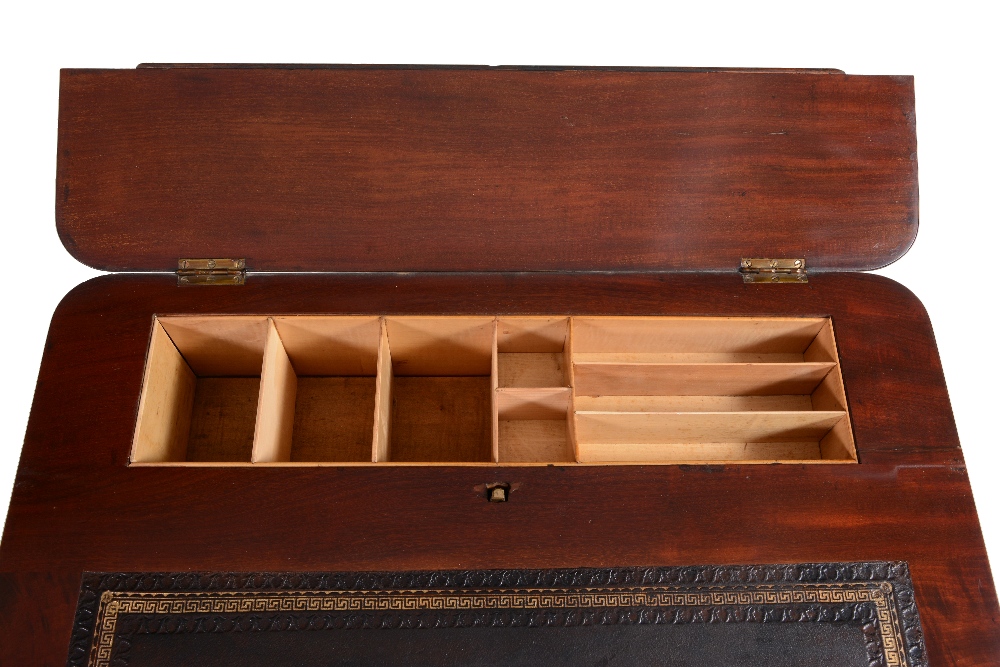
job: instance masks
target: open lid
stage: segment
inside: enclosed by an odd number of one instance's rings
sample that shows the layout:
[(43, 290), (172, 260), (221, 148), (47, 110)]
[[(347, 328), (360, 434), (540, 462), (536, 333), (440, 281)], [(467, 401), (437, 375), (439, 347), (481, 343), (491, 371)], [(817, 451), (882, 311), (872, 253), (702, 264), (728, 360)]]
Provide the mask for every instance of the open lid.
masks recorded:
[(523, 270), (736, 271), (741, 257), (805, 257), (809, 270), (872, 270), (894, 261), (906, 251), (917, 233), (917, 163), (912, 76), (848, 76), (836, 70), (689, 70), (589, 68), (155, 66), (130, 70), (63, 70), (61, 79), (56, 223), (66, 249), (87, 265), (113, 271), (175, 271), (179, 258), (244, 257), (249, 271), (519, 271)]

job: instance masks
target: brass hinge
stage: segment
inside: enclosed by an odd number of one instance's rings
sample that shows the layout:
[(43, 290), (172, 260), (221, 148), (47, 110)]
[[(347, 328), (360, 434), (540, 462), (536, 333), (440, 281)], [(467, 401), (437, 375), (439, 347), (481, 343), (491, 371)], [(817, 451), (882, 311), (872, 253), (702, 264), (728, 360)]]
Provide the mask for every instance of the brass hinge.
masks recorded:
[(246, 266), (245, 259), (179, 259), (177, 273), (178, 285), (244, 285), (246, 277)]
[(745, 283), (804, 283), (808, 282), (804, 258), (789, 259), (785, 258), (780, 259), (760, 258), (742, 258), (740, 268)]

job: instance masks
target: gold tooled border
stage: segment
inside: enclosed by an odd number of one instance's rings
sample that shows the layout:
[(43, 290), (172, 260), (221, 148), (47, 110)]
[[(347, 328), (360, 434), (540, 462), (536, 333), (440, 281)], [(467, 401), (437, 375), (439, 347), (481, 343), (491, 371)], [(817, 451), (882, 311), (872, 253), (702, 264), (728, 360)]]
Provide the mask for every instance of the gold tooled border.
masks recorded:
[(122, 614), (164, 614), (382, 611), (660, 607), (803, 604), (875, 603), (885, 667), (907, 667), (901, 625), (893, 599), (895, 590), (890, 582), (872, 583), (793, 584), (744, 586), (666, 586), (588, 589), (488, 589), (455, 591), (413, 590), (361, 591), (281, 591), (103, 592), (99, 603), (88, 667), (110, 667), (118, 616)]

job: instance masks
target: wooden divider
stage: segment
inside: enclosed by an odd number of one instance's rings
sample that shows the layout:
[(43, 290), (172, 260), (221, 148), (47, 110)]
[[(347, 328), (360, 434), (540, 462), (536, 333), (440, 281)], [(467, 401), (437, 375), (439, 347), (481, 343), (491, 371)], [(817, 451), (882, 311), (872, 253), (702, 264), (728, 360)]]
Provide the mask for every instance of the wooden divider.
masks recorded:
[(384, 318), (380, 323), (380, 335), (377, 365), (374, 428), (373, 436), (372, 459), (373, 463), (390, 461), (392, 395), (393, 375), (391, 355), (386, 324)]
[(252, 457), (252, 462), (286, 462), (290, 459), (298, 377), (293, 368), (273, 321), (268, 319), (268, 338), (265, 345)]
[(577, 354), (575, 347), (575, 326), (576, 318), (570, 318), (568, 323), (564, 353), (567, 372), (567, 378), (570, 389), (569, 407), (567, 415), (567, 436), (574, 461), (580, 464), (581, 460), (578, 442), (576, 412), (577, 408), (576, 403), (577, 398), (576, 375), (573, 363), (574, 354)]
[(499, 446), (499, 429), (500, 407), (498, 400), (498, 393), (500, 373), (498, 345), (498, 323), (494, 319), (492, 327), (491, 370), (491, 387), (490, 391), (491, 413), (491, 452), (492, 460), (495, 464), (500, 461)]
[(131, 459), (136, 463), (175, 461), (185, 461), (197, 378), (168, 335), (159, 321), (154, 320), (137, 420)]

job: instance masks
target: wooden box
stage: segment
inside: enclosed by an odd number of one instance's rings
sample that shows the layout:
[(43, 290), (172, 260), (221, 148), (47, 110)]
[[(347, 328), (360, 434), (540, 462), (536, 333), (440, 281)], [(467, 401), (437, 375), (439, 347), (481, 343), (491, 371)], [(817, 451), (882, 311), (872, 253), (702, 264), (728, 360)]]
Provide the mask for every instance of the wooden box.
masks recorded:
[[(61, 84), (56, 212), (62, 243), (80, 262), (116, 273), (81, 284), (64, 299), (53, 317), (0, 552), (0, 646), (14, 664), (113, 664), (122, 646), (99, 649), (109, 600), (126, 588), (134, 595), (209, 573), (279, 573), (285, 590), (328, 585), (320, 573), (421, 572), (463, 591), (455, 572), (585, 571), (603, 581), (724, 571), (760, 583), (869, 579), (898, 592), (899, 635), (886, 634), (869, 664), (1000, 665), (1000, 613), (930, 323), (916, 296), (888, 279), (866, 273), (904, 255), (917, 233), (917, 174), (913, 82), (909, 76), (848, 76), (837, 70), (746, 70), (152, 65), (130, 70), (63, 70)], [(810, 665), (842, 659), (813, 644)]]

